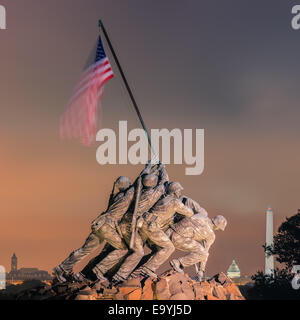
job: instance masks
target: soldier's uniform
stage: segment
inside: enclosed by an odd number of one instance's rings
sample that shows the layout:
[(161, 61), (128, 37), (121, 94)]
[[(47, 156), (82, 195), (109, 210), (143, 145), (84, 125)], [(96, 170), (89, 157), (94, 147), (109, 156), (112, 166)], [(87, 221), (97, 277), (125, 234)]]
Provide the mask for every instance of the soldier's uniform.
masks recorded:
[[(197, 214), (202, 217), (208, 217), (208, 214), (206, 210), (199, 205), (199, 203), (192, 199), (186, 196), (181, 196), (180, 199), (182, 202), (182, 203), (193, 210), (194, 214)], [(177, 223), (178, 222), (184, 218), (182, 215), (175, 214), (173, 219), (173, 223)], [(170, 221), (170, 225), (172, 224)]]
[(128, 250), (120, 235), (117, 230), (116, 226), (123, 216), (128, 209), (134, 197), (134, 186), (123, 192), (119, 192), (113, 199), (112, 203), (106, 212), (100, 215), (97, 219), (97, 230), (92, 231), (86, 240), (82, 247), (72, 252), (69, 257), (60, 264), (60, 267), (67, 273), (72, 272), (74, 266), (86, 256), (96, 249), (104, 240), (106, 241), (115, 248), (123, 251), (124, 255), (126, 254)]
[[(149, 187), (143, 188), (138, 202), (137, 213), (137, 217), (139, 217), (145, 212), (149, 210), (161, 197), (165, 191), (165, 184), (169, 178), (167, 173), (164, 167), (161, 167), (160, 172), (159, 182), (157, 186), (153, 187)], [(128, 256), (121, 266), (117, 273), (113, 279), (116, 281), (123, 281), (127, 279), (129, 275), (134, 269), (144, 255), (144, 243), (138, 231), (135, 234), (135, 240), (132, 248), (133, 252)], [(129, 247), (131, 238), (131, 226), (133, 214), (133, 209), (131, 208), (124, 216), (121, 221), (120, 228), (123, 238)], [(112, 266), (118, 263), (123, 256), (122, 253), (117, 250), (115, 250), (99, 263), (95, 266), (102, 271), (103, 269), (103, 264), (108, 260)]]
[(183, 203), (187, 206), (193, 210), (194, 214), (198, 214), (202, 216), (200, 217), (208, 217), (208, 214), (206, 210), (199, 205), (199, 203), (192, 199), (188, 197), (184, 196), (183, 196), (180, 198)]
[(140, 231), (142, 238), (150, 240), (151, 244), (157, 246), (157, 251), (144, 265), (134, 272), (134, 276), (138, 276), (140, 273), (150, 275), (155, 273), (155, 272), (170, 256), (174, 252), (175, 248), (172, 242), (165, 232), (168, 228), (170, 223), (172, 223), (173, 217), (176, 212), (179, 214), (189, 217), (193, 215), (192, 209), (184, 205), (180, 199), (175, 197), (173, 194), (170, 194), (158, 201), (150, 211), (145, 213), (143, 216), (144, 221)]
[(170, 238), (176, 249), (188, 252), (185, 256), (173, 260), (172, 259), (173, 263), (177, 260), (182, 267), (188, 267), (197, 263), (200, 263), (200, 271), (204, 272), (209, 254), (209, 250), (211, 246), (215, 240), (215, 234), (213, 228), (213, 224), (210, 218), (204, 216), (200, 213), (193, 216), (189, 218), (184, 218), (179, 222), (175, 224), (170, 226), (166, 233)]

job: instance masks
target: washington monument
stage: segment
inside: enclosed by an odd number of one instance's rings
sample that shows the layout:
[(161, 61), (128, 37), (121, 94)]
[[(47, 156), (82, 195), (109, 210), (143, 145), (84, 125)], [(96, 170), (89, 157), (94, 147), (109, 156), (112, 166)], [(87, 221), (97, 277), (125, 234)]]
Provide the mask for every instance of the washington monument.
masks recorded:
[[(266, 246), (272, 246), (273, 248), (273, 211), (271, 207), (269, 207), (266, 212)], [(273, 255), (268, 255), (266, 252), (265, 259), (265, 274), (270, 276), (273, 275), (274, 277), (274, 259)]]

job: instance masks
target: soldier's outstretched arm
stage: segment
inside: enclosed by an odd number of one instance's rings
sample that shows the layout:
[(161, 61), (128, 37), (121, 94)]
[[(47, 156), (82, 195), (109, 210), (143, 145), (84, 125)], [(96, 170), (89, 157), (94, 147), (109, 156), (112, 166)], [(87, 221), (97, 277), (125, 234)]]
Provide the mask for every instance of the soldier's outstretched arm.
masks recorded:
[(134, 197), (134, 192), (135, 188), (133, 186), (129, 187), (123, 195), (123, 196), (115, 200), (109, 208), (108, 211), (111, 212), (116, 212), (121, 211), (124, 213), (127, 211)]
[(113, 202), (109, 207), (106, 212), (101, 213), (96, 219), (92, 221), (92, 230), (94, 231), (98, 230), (105, 221), (105, 215), (110, 214), (115, 214), (115, 219), (120, 220), (124, 214), (125, 214), (129, 207), (132, 201), (133, 201), (135, 188), (132, 186), (121, 196), (113, 201)]
[(146, 165), (145, 166), (145, 167), (138, 176), (132, 185), (135, 186), (137, 185), (137, 181), (139, 178), (140, 177), (146, 174), (149, 174), (151, 171), (152, 166), (150, 161), (148, 161)]
[(156, 187), (153, 188), (154, 191), (153, 196), (153, 197), (157, 198), (157, 200), (165, 193), (167, 185), (166, 187), (167, 182), (168, 184), (169, 178), (169, 177), (165, 168), (163, 164), (160, 164), (158, 169), (159, 175), (159, 179), (160, 179)]
[(145, 167), (140, 174), (140, 176), (144, 175), (145, 174), (149, 174), (151, 171), (152, 165), (150, 160), (146, 163)]
[(183, 215), (187, 217), (190, 217), (194, 215), (193, 210), (187, 206), (183, 204), (180, 200), (181, 199), (177, 199), (176, 202), (176, 212), (179, 214)]
[(169, 177), (166, 169), (164, 164), (161, 163), (159, 166), (160, 175), (160, 179), (159, 184), (161, 185), (167, 183), (165, 182), (169, 182)]

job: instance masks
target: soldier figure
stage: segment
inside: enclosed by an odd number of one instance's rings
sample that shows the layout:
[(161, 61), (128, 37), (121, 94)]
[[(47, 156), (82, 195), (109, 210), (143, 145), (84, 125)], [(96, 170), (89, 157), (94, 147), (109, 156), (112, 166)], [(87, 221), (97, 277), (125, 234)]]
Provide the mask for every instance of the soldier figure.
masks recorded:
[(193, 210), (182, 203), (180, 199), (182, 187), (179, 182), (173, 182), (168, 185), (167, 195), (158, 201), (149, 212), (143, 213), (143, 223), (140, 230), (141, 235), (143, 239), (147, 239), (151, 243), (152, 247), (155, 246), (155, 252), (148, 261), (131, 274), (133, 277), (144, 276), (157, 277), (156, 271), (171, 255), (174, 252), (175, 248), (172, 242), (165, 232), (173, 221), (174, 214), (177, 213), (189, 217), (193, 216)]
[[(92, 223), (92, 231), (82, 247), (72, 252), (68, 258), (52, 270), (59, 282), (65, 282), (72, 274), (74, 266), (85, 257), (97, 248), (98, 248), (103, 241), (107, 241), (112, 247), (119, 250), (119, 254), (121, 251), (124, 257), (127, 253), (128, 249), (120, 234), (118, 225), (123, 216), (126, 212), (134, 199), (135, 189), (134, 185), (130, 185), (130, 179), (126, 177), (119, 177), (114, 184), (113, 193), (116, 186), (118, 191), (115, 196), (111, 196), (107, 210), (99, 215)], [(109, 284), (103, 274), (112, 267), (107, 263), (105, 266), (107, 270), (99, 270), (97, 269), (93, 270), (96, 274), (97, 278), (104, 283)], [(75, 279), (82, 281), (85, 277), (79, 272), (75, 277)], [(151, 164), (148, 164), (141, 174), (141, 175), (148, 172)]]
[[(142, 179), (143, 189), (140, 196), (138, 200), (137, 215), (137, 225), (139, 225), (141, 216), (146, 212), (152, 208), (154, 204), (158, 201), (165, 192), (166, 186), (168, 184), (169, 178), (166, 170), (164, 164), (160, 163), (158, 168), (159, 178), (156, 174), (151, 174), (145, 175)], [(134, 230), (134, 240), (133, 244), (131, 248), (134, 251), (127, 258), (113, 278), (113, 283), (118, 283), (126, 280), (130, 274), (132, 272), (144, 255), (144, 243), (140, 235), (138, 230)], [(134, 212), (130, 211), (125, 214), (121, 222), (120, 227), (123, 237), (129, 247), (132, 235), (131, 228), (131, 224)]]
[(207, 217), (203, 217), (203, 215), (198, 213), (189, 218), (185, 218), (171, 226), (166, 233), (170, 238), (176, 249), (188, 252), (186, 255), (178, 259), (171, 260), (170, 263), (174, 270), (178, 272), (183, 272), (183, 268), (199, 263), (200, 267), (197, 274), (200, 282), (202, 280), (209, 254), (209, 250), (215, 239), (215, 235), (214, 231), (219, 230), (225, 231), (224, 230), (227, 224), (226, 220), (223, 216), (219, 215), (211, 219)]
[(202, 216), (203, 217), (207, 217), (208, 215), (207, 211), (203, 208), (194, 200), (185, 196), (183, 196), (180, 198), (183, 203), (184, 204), (193, 210), (194, 214), (198, 214)]
[[(92, 231), (81, 248), (74, 251), (59, 265), (52, 270), (59, 282), (65, 282), (73, 276), (73, 268), (80, 261), (106, 241), (106, 245), (99, 256), (89, 262), (89, 272), (92, 271), (91, 277), (96, 276), (99, 282), (106, 286), (110, 285), (105, 275), (109, 270), (121, 264), (119, 269), (112, 279), (113, 285), (126, 280), (129, 276), (136, 277), (145, 276), (155, 278), (157, 270), (171, 255), (177, 249), (187, 252), (184, 256), (170, 261), (171, 265), (176, 272), (183, 272), (183, 268), (199, 264), (198, 277), (201, 281), (205, 270), (210, 248), (215, 240), (215, 230), (225, 230), (227, 223), (225, 218), (219, 215), (210, 220), (206, 211), (195, 201), (185, 196), (181, 196), (182, 187), (179, 182), (168, 183), (169, 179), (165, 166), (159, 162), (157, 169), (149, 161), (135, 182), (131, 185), (130, 179), (122, 176), (115, 181), (107, 209), (94, 220), (91, 227)], [(80, 281), (86, 280), (84, 270), (74, 275), (75, 280)], [(152, 251), (150, 255), (144, 258), (144, 246), (146, 242)], [(133, 271), (140, 262), (141, 266)]]

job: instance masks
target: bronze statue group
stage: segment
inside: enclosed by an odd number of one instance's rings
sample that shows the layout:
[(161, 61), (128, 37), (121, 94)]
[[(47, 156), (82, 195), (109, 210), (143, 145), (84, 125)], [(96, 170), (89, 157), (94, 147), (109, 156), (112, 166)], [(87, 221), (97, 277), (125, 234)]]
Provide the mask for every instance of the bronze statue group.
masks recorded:
[[(185, 267), (196, 265), (199, 281), (203, 278), (210, 247), (215, 239), (215, 230), (224, 230), (227, 223), (226, 219), (220, 215), (210, 219), (206, 211), (195, 201), (182, 195), (183, 188), (179, 182), (169, 182), (169, 178), (165, 167), (162, 163), (156, 164), (149, 163), (132, 184), (128, 177), (120, 177), (115, 181), (107, 209), (98, 216), (92, 223), (91, 232), (82, 247), (72, 252), (67, 259), (52, 270), (58, 282), (75, 281), (85, 281), (89, 278), (105, 286), (116, 285), (130, 278), (143, 277), (157, 278), (157, 271), (162, 264), (167, 261), (176, 249), (187, 253), (178, 259), (169, 260), (174, 271), (182, 272)], [(103, 242), (107, 242), (99, 255), (91, 260), (82, 271), (74, 274), (73, 269), (76, 264), (100, 246)], [(152, 251), (146, 256), (144, 250), (146, 246)]]

